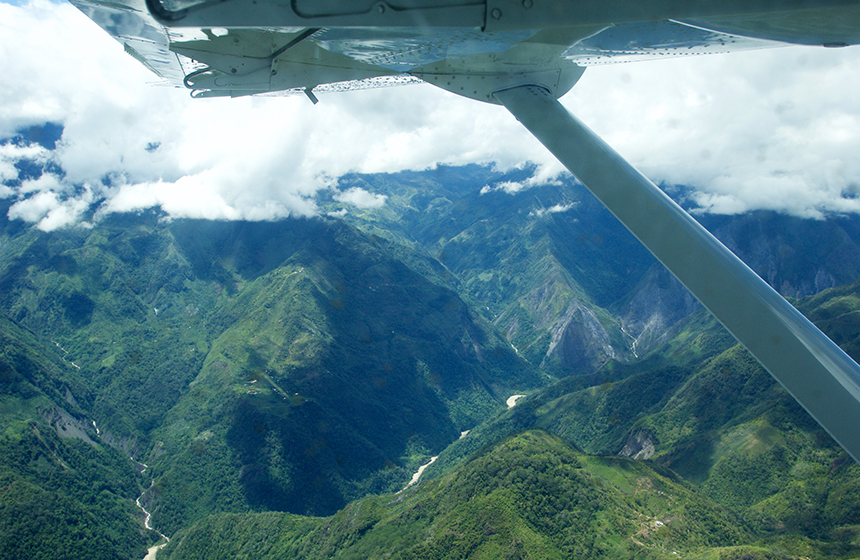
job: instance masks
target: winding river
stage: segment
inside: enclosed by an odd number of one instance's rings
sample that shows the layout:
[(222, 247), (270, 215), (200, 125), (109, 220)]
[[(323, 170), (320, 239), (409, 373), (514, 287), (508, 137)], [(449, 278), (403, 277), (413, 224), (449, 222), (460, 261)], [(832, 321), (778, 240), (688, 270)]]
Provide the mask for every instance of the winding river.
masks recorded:
[[(429, 462), (419, 467), (418, 471), (414, 473), (410, 481), (403, 489), (404, 490), (417, 483), (424, 471), (435, 462), (438, 456), (435, 456), (430, 458)], [(517, 401), (521, 398), (527, 395), (518, 394), (517, 395), (513, 395), (506, 400), (506, 404), (509, 409), (515, 406)], [(463, 431), (458, 439), (463, 439), (471, 431), (469, 430)]]
[[(165, 542), (150, 547), (147, 554), (143, 560), (155, 560), (157, 552), (167, 544), (170, 539), (165, 535), (154, 529), (151, 523), (152, 514), (146, 510), (142, 504), (142, 500), (147, 492), (151, 489), (154, 484), (154, 481), (152, 481), (149, 488), (143, 491), (141, 495), (135, 500), (135, 503), (140, 510), (144, 513), (145, 517), (144, 524), (146, 529), (156, 532)], [(141, 464), (145, 471), (146, 465)]]

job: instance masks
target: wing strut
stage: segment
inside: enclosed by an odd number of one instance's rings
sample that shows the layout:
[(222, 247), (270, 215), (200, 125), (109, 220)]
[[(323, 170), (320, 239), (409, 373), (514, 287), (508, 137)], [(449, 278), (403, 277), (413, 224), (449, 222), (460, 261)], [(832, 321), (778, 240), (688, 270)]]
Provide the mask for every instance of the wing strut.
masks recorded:
[(836, 345), (685, 211), (570, 113), (545, 88), (538, 86), (521, 86), (494, 93), (495, 97), (591, 191), (700, 301), (755, 357), (856, 461), (860, 462), (860, 367)]

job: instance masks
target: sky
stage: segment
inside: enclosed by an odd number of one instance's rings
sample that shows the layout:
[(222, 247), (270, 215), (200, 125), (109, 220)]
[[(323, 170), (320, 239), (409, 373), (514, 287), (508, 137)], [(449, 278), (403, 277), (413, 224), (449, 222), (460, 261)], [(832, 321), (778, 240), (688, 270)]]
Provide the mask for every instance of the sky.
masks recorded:
[[(133, 211), (159, 206), (171, 217), (262, 220), (318, 214), (315, 195), (329, 189), (346, 208), (379, 208), (386, 198), (360, 189), (339, 190), (338, 178), (349, 172), (373, 173), (431, 169), (439, 165), (488, 164), (502, 171), (535, 163), (534, 177), (520, 184), (487, 185), (486, 189), (518, 190), (556, 180), (565, 170), (503, 108), (468, 100), (425, 84), (320, 95), (319, 105), (301, 97), (191, 100), (187, 90), (158, 85), (158, 78), (122, 51), (122, 46), (69, 4), (35, 0), (0, 1), (0, 139), (13, 136), (17, 130), (51, 121), (65, 127), (57, 149), (0, 145), (0, 182), (14, 183), (18, 173), (13, 164), (19, 158), (53, 162), (65, 171), (64, 176), (47, 174), (14, 187), (0, 185), (0, 197), (14, 199), (8, 215), (45, 230), (82, 225), (92, 203), (101, 201), (95, 220), (109, 212)], [(561, 102), (656, 183), (693, 186), (697, 212), (732, 214), (765, 208), (816, 220), (833, 213), (860, 213), (860, 46), (837, 49), (790, 47), (779, 49), (591, 67)]]

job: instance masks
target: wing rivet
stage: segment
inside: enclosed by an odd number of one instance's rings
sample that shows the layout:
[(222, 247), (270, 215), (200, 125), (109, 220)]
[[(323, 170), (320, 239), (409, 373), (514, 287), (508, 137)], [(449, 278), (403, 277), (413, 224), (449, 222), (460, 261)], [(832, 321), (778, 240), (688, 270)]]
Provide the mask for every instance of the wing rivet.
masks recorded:
[(523, 7), (527, 9), (528, 9), (532, 8), (533, 4), (533, 0), (523, 0), (522, 3)]
[(498, 19), (497, 20), (501, 18), (502, 14), (501, 10), (497, 8), (495, 8), (491, 11), (491, 15), (494, 19)]

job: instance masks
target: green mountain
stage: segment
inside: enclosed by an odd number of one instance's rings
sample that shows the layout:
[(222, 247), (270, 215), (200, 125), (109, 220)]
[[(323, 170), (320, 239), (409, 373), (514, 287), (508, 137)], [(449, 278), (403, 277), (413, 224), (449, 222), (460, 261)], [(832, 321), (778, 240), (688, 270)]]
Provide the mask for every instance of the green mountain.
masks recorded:
[[(274, 513), (213, 515), (178, 533), (162, 553), (171, 559), (231, 557), (240, 558), (567, 558), (578, 555), (589, 557), (754, 559), (759, 558), (860, 558), (860, 469), (714, 321), (700, 312), (688, 326), (643, 364), (610, 363), (596, 374), (565, 379), (530, 396), (526, 401), (488, 421), (447, 448), (425, 474), (433, 478), (398, 493), (365, 498), (324, 519)], [(800, 306), (850, 352), (856, 351), (860, 333), (860, 287), (860, 283), (823, 292)]]
[[(397, 174), (351, 175), (341, 178), (339, 189), (361, 188), (387, 197), (384, 208), (365, 210), (344, 207), (333, 194), (320, 205), (330, 212), (345, 212), (344, 219), (367, 232), (390, 238), (438, 259), (459, 282), (451, 286), (492, 321), (525, 359), (553, 377), (592, 373), (608, 361), (635, 361), (666, 341), (700, 305), (579, 183), (568, 176), (547, 184), (515, 190), (530, 180), (534, 170), (528, 167), (504, 174), (476, 165)], [(860, 218), (835, 216), (827, 220), (803, 220), (770, 212), (756, 212), (740, 216), (699, 216), (701, 222), (786, 297), (804, 297), (860, 278)], [(686, 204), (688, 189), (676, 188), (669, 192), (680, 204)]]
[[(401, 249), (335, 220), (304, 220), (269, 223), (162, 222), (156, 214), (112, 217), (95, 227), (46, 234), (8, 224), (3, 245), (0, 298), (8, 314), (42, 340), (55, 342), (63, 357), (84, 378), (89, 404), (75, 413), (75, 422), (99, 425), (99, 439), (147, 465), (154, 483), (141, 500), (163, 532), (171, 533), (201, 516), (220, 511), (274, 510), (327, 515), (364, 494), (401, 488), (420, 463), (502, 407), (509, 395), (544, 383), (495, 330), (448, 288), (431, 282), (395, 257)], [(430, 261), (414, 258), (415, 265), (435, 266)]]
[(6, 319), (0, 319), (0, 468), (0, 558), (65, 559), (88, 558), (108, 559), (144, 556), (147, 537), (137, 518), (138, 510), (133, 502), (139, 493), (139, 470), (123, 453), (98, 441), (94, 426), (82, 420), (93, 395), (86, 387), (86, 380), (77, 369), (39, 341), (32, 333)]
[[(526, 429), (540, 428), (556, 435), (588, 453), (620, 455), (669, 469), (700, 490), (704, 496), (738, 515), (763, 547), (778, 553), (782, 548), (813, 557), (855, 557), (860, 553), (857, 528), (860, 524), (860, 468), (714, 320), (700, 311), (684, 329), (649, 358), (635, 364), (611, 362), (594, 375), (565, 379), (537, 392), (511, 410), (479, 426), (464, 439), (451, 445), (425, 473), (432, 478), (464, 464), (483, 446)], [(804, 312), (855, 358), (860, 356), (860, 282), (825, 291), (799, 304)]]
[[(158, 530), (174, 538), (161, 554), (176, 557), (295, 555), (301, 557), (566, 557), (571, 555), (710, 558), (857, 557), (860, 520), (858, 468), (794, 403), (582, 188), (567, 180), (510, 194), (498, 188), (528, 179), (529, 169), (505, 174), (472, 165), (417, 173), (346, 177), (339, 188), (362, 187), (389, 197), (381, 210), (350, 209), (345, 216), (258, 224), (166, 219), (157, 212), (100, 217), (92, 227), (43, 233), (15, 221), (0, 220), (0, 399), (3, 536), (0, 557), (139, 558), (160, 535), (144, 528), (144, 507)], [(860, 285), (833, 287), (858, 277), (858, 220), (846, 218), (811, 223), (764, 213), (732, 218), (711, 216), (704, 221), (785, 294), (803, 296), (831, 287), (798, 305), (850, 353), (858, 356)], [(400, 492), (419, 467), (438, 455), (418, 484)], [(328, 212), (343, 213), (333, 191), (319, 205)], [(509, 410), (504, 403), (513, 394), (528, 394)]]
[(424, 457), (437, 453), (461, 433), (494, 413), (511, 393), (520, 388), (536, 387), (542, 382), (501, 338), (451, 291), (430, 282), (387, 255), (380, 242), (338, 222), (311, 222), (291, 255), (276, 268), (245, 282), (218, 314), (229, 326), (214, 339), (199, 372), (154, 435), (161, 442), (156, 453), (175, 454), (171, 460), (160, 456), (154, 460), (156, 515), (172, 531), (214, 507), (233, 512), (249, 508), (319, 514), (332, 513), (357, 496), (401, 487)]
[[(611, 358), (633, 358), (629, 335), (625, 333), (616, 312), (607, 308), (634, 288), (639, 279), (654, 262), (648, 253), (639, 249), (636, 240), (614, 220), (586, 190), (570, 181), (509, 194), (494, 187), (527, 179), (528, 169), (503, 175), (475, 165), (463, 168), (441, 168), (435, 172), (372, 176), (353, 176), (341, 179), (341, 189), (361, 187), (388, 196), (384, 212), (349, 211), (344, 219), (367, 231), (387, 230), (387, 235), (417, 247), (441, 261), (459, 281), (456, 289), (500, 329), (522, 357), (552, 376), (589, 373)], [(328, 208), (336, 209), (336, 200)]]
[(222, 558), (395, 558), (399, 559), (500, 558), (614, 558), (618, 557), (672, 558), (714, 547), (731, 547), (750, 539), (747, 529), (731, 512), (707, 500), (672, 473), (622, 458), (586, 456), (545, 432), (529, 431), (496, 443), (473, 457), (464, 467), (419, 487), (357, 501), (330, 518), (306, 518), (285, 514), (215, 515), (178, 534), (163, 552), (170, 560)]

